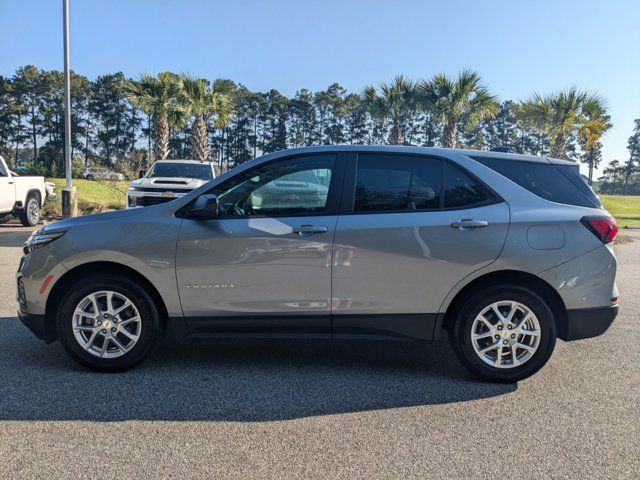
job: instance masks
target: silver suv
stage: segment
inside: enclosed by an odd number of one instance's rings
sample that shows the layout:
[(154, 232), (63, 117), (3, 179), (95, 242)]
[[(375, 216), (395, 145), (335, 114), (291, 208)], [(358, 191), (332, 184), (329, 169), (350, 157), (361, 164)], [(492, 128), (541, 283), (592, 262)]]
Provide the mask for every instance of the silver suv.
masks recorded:
[(459, 359), (472, 373), (492, 381), (515, 381), (536, 373), (551, 356), (557, 337), (566, 341), (596, 336), (605, 332), (617, 315), (616, 262), (612, 245), (618, 227), (580, 175), (577, 164), (555, 159), (488, 152), (406, 147), (311, 147), (274, 153), (246, 163), (178, 199), (160, 205), (65, 220), (42, 227), (28, 239), (17, 275), (19, 314), (24, 324), (47, 343), (58, 339), (73, 358), (86, 367), (103, 371), (126, 370), (143, 360), (164, 336), (173, 342), (188, 336), (222, 336), (348, 338), (382, 338), (404, 340), (437, 340), (445, 330)]

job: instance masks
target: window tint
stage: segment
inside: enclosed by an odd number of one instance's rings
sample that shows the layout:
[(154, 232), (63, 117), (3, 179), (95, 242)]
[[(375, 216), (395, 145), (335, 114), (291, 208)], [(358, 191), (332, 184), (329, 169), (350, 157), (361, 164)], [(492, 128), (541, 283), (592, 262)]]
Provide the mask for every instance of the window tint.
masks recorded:
[(579, 173), (579, 169), (578, 165), (554, 165), (564, 175), (598, 208), (603, 207), (599, 199), (589, 185), (587, 179)]
[(408, 211), (437, 209), (440, 207), (441, 175), (442, 161), (424, 157), (396, 155), (359, 155), (356, 176), (355, 202), (354, 207), (355, 212)]
[(476, 180), (474, 180), (457, 167), (445, 162), (444, 208), (459, 208), (488, 202), (495, 200), (495, 196)]
[[(573, 182), (560, 170), (554, 164), (478, 157), (474, 157), (475, 160), (491, 168), (516, 183), (542, 198), (559, 203), (589, 207), (599, 206), (599, 202), (595, 203)], [(580, 174), (575, 171), (566, 173), (575, 176)], [(567, 167), (576, 168), (571, 166)]]
[(158, 177), (165, 178), (175, 177), (190, 178), (195, 178), (203, 180), (210, 180), (213, 178), (211, 166), (207, 164), (181, 163), (158, 162), (153, 165), (150, 171), (147, 175), (148, 178)]
[(329, 189), (336, 156), (324, 156), (304, 157), (266, 164), (234, 177), (211, 190), (218, 198), (222, 215), (239, 216), (263, 215), (270, 216), (321, 213), (326, 209)]

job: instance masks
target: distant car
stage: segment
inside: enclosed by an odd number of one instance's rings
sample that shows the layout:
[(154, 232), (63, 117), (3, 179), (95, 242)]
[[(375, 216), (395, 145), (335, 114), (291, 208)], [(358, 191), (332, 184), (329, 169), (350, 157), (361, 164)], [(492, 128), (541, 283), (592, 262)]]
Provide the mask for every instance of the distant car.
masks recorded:
[[(301, 148), (274, 153), (248, 162), (170, 203), (65, 220), (44, 226), (27, 241), (17, 277), (19, 316), (36, 335), (49, 342), (58, 339), (69, 354), (81, 364), (98, 371), (121, 371), (142, 362), (165, 334), (167, 343), (189, 336), (299, 337), (349, 339), (439, 340), (446, 331), (459, 360), (473, 373), (490, 381), (511, 382), (526, 378), (542, 368), (552, 354), (557, 337), (568, 342), (603, 334), (617, 315), (616, 261), (612, 243), (617, 231), (616, 223), (580, 176), (578, 165), (564, 160), (502, 153), (411, 147), (330, 146)], [(155, 180), (175, 178), (191, 167), (208, 167), (191, 163), (159, 162), (154, 166)], [(590, 344), (570, 352), (588, 359)]]
[(92, 167), (85, 167), (82, 174), (82, 177), (88, 180), (114, 180), (123, 181), (125, 178), (123, 174), (118, 172), (113, 171), (105, 167), (99, 166), (94, 166)]
[(55, 184), (44, 181), (44, 177), (38, 176), (21, 176), (9, 170), (5, 161), (0, 155), (0, 223), (4, 223), (14, 217), (18, 218), (24, 226), (34, 226), (39, 222), (41, 208), (47, 198), (55, 198)]
[(153, 164), (149, 171), (140, 173), (141, 179), (132, 181), (128, 193), (127, 207), (131, 208), (148, 206), (163, 203), (181, 197), (216, 177), (216, 168), (214, 163), (194, 160), (159, 160)]

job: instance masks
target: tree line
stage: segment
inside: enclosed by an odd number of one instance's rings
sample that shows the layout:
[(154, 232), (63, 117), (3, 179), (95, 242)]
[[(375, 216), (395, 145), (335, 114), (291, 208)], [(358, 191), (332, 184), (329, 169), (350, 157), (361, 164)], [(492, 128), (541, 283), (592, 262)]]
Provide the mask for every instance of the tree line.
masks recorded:
[[(425, 80), (413, 81), (401, 76), (354, 94), (336, 83), (318, 92), (302, 88), (289, 98), (275, 89), (264, 92), (255, 92), (228, 79), (209, 80), (167, 72), (130, 79), (120, 72), (98, 76), (94, 81), (73, 72), (71, 78), (72, 122), (72, 154), (75, 170), (89, 164), (99, 164), (126, 171), (144, 168), (155, 159), (174, 158), (192, 158), (217, 161), (220, 166), (231, 167), (263, 154), (292, 147), (326, 144), (389, 144), (508, 150), (517, 153), (552, 156), (584, 162), (588, 167), (590, 181), (602, 158), (602, 138), (612, 126), (604, 100), (596, 94), (573, 88), (544, 95), (534, 94), (524, 99), (499, 101), (475, 71), (463, 70), (456, 77), (439, 74)], [(0, 153), (16, 168), (49, 176), (62, 175), (64, 158), (63, 75), (58, 71), (46, 71), (29, 64), (20, 68), (10, 77), (0, 76)], [(614, 160), (600, 180), (605, 191), (640, 193), (640, 159), (638, 121), (629, 143), (630, 158), (624, 161)]]

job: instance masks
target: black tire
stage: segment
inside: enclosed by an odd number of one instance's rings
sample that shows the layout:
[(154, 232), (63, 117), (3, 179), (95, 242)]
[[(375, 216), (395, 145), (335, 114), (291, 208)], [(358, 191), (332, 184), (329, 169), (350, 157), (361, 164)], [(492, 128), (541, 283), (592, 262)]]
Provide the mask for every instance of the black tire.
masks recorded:
[[(105, 372), (115, 372), (128, 370), (140, 363), (157, 347), (160, 341), (162, 331), (160, 314), (151, 295), (144, 288), (134, 281), (122, 276), (114, 274), (98, 274), (80, 280), (70, 287), (61, 302), (56, 321), (58, 337), (66, 352), (77, 362), (83, 366), (96, 371)], [(72, 326), (73, 314), (78, 304), (89, 294), (105, 290), (109, 290), (124, 295), (134, 304), (138, 311), (141, 319), (140, 333), (137, 342), (129, 351), (116, 358), (101, 358), (83, 349), (74, 336)]]
[[(449, 338), (451, 345), (457, 356), (466, 369), (479, 378), (493, 382), (504, 383), (510, 383), (525, 379), (540, 370), (546, 363), (552, 354), (555, 346), (557, 334), (555, 318), (552, 310), (544, 299), (534, 291), (522, 286), (511, 284), (503, 284), (489, 287), (475, 293), (466, 299), (459, 309), (452, 329), (449, 333)], [(476, 316), (492, 303), (507, 300), (519, 302), (531, 310), (536, 316), (540, 326), (540, 338), (537, 350), (521, 365), (508, 368), (501, 368), (490, 365), (481, 359), (474, 349), (471, 338), (471, 330)]]
[(29, 195), (23, 208), (18, 211), (18, 217), (23, 226), (27, 227), (28, 226), (32, 227), (37, 225), (39, 221), (40, 217), (40, 213), (41, 207), (40, 202), (37, 196), (33, 195)]
[(92, 181), (94, 180), (94, 176), (92, 174), (88, 174), (85, 178), (88, 180)]

